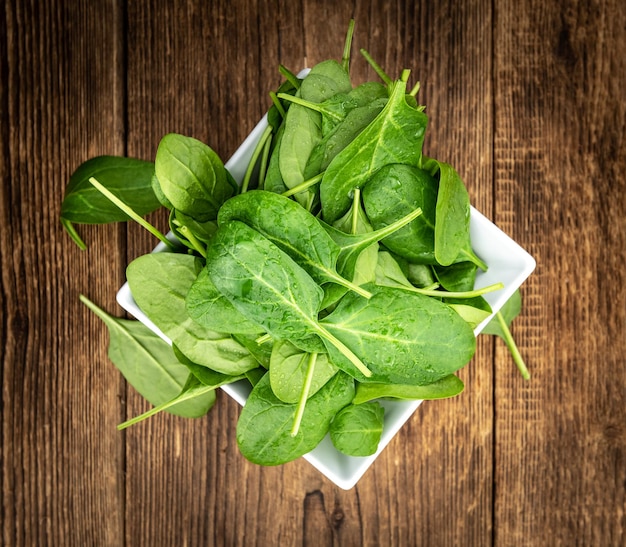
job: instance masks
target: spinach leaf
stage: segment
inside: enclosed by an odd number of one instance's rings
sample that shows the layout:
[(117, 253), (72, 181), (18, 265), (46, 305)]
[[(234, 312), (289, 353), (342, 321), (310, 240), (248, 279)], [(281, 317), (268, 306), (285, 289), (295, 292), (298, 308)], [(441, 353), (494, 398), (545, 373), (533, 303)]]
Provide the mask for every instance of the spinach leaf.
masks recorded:
[(340, 409), (350, 403), (354, 396), (354, 380), (344, 373), (338, 373), (322, 388), (308, 400), (297, 435), (292, 436), (291, 431), (297, 408), (295, 404), (284, 403), (274, 395), (270, 383), (269, 374), (264, 375), (253, 389), (242, 410), (237, 426), (237, 440), (240, 451), (247, 459), (254, 463), (268, 466), (279, 465), (296, 459), (309, 452), (319, 444), (328, 431), (331, 421)]
[(447, 291), (468, 291), (473, 289), (475, 284), (477, 269), (476, 263), (468, 262), (459, 262), (446, 266), (433, 265), (433, 270), (438, 281)]
[(185, 300), (187, 312), (192, 319), (207, 329), (234, 334), (259, 334), (263, 332), (263, 328), (250, 320), (235, 308), (232, 304), (215, 286), (210, 278), (208, 270), (204, 268), (190, 287)]
[(332, 421), (329, 430), (331, 440), (336, 449), (347, 455), (360, 457), (372, 455), (377, 451), (383, 430), (384, 408), (377, 402), (356, 405), (352, 404), (342, 409)]
[[(112, 317), (84, 296), (80, 295), (80, 300), (105, 323), (110, 337), (108, 356), (128, 382), (136, 391), (153, 405), (159, 405), (169, 401), (178, 394), (189, 379), (189, 369), (177, 360), (171, 346), (140, 322)], [(190, 401), (183, 401), (178, 404), (168, 407), (168, 412), (183, 417), (194, 418), (206, 414), (215, 401), (215, 394), (206, 394), (204, 397)]]
[(194, 256), (163, 252), (144, 255), (132, 260), (127, 269), (127, 277), (131, 292), (138, 306), (154, 323), (191, 361), (228, 375), (238, 375), (259, 365), (247, 349), (228, 334), (207, 329), (193, 320), (187, 312), (185, 300), (201, 266), (201, 262)]
[(422, 214), (407, 225), (381, 240), (382, 244), (396, 254), (414, 263), (431, 264), (435, 263), (435, 212), (438, 184), (436, 180), (425, 171), (410, 165), (390, 164), (380, 168), (363, 189), (363, 202), (367, 216), (375, 229), (379, 229), (389, 225), (417, 208), (422, 209)]
[(439, 189), (437, 197), (435, 231), (435, 258), (440, 265), (447, 266), (455, 262), (471, 261), (483, 270), (487, 271), (487, 266), (474, 252), (471, 247), (469, 226), (470, 220), (470, 203), (466, 187), (456, 171), (449, 164), (430, 159), (429, 162), (434, 162), (439, 170)]
[[(321, 321), (322, 325), (350, 348), (372, 372), (371, 382), (426, 385), (457, 371), (470, 361), (477, 345), (472, 328), (450, 307), (433, 298), (396, 288), (366, 285), (373, 295), (369, 300), (358, 298), (349, 293), (339, 302), (336, 309)], [(367, 381), (331, 345), (327, 345), (329, 355), (334, 364), (361, 381)]]
[(235, 192), (223, 163), (214, 151), (205, 144), (191, 137), (170, 133), (162, 138), (157, 150), (155, 161), (155, 171), (162, 193), (175, 209), (201, 223), (216, 218), (219, 207)]
[(341, 250), (320, 224), (317, 218), (293, 200), (274, 193), (256, 190), (245, 193), (228, 200), (221, 208), (218, 217), (218, 223), (222, 225), (233, 220), (244, 222), (267, 238), (285, 252), (319, 284), (331, 282), (344, 286), (367, 298), (369, 293), (338, 274), (335, 267)]
[(462, 392), (464, 388), (463, 382), (456, 375), (448, 375), (437, 381), (430, 384), (420, 386), (416, 385), (391, 384), (373, 383), (358, 383), (355, 396), (353, 403), (357, 405), (376, 399), (421, 400), (430, 400), (454, 397)]
[[(322, 123), (321, 114), (306, 107), (296, 104), (292, 104), (285, 117), (285, 129), (281, 141), (278, 159), (281, 175), (286, 186), (291, 189), (305, 181), (304, 172), (310, 155), (312, 151), (322, 139)], [(332, 60), (328, 60), (315, 65), (304, 79), (296, 96), (310, 102), (320, 103), (338, 93), (350, 91), (352, 87), (349, 77), (340, 64)], [(296, 199), (307, 209), (311, 208), (314, 196), (311, 191), (296, 194)]]
[(381, 112), (387, 102), (387, 98), (374, 100), (370, 103), (350, 110), (344, 119), (325, 135), (312, 151), (307, 162), (303, 177), (307, 180), (327, 169), (333, 159), (355, 139)]
[(84, 162), (72, 174), (66, 188), (60, 215), (61, 223), (73, 239), (84, 250), (86, 246), (73, 227), (73, 223), (90, 224), (99, 224), (122, 221), (126, 221), (130, 218), (91, 184), (88, 179), (95, 177), (103, 185), (117, 196), (139, 215), (142, 216), (158, 209), (161, 205), (159, 201), (152, 190), (152, 177), (154, 173), (154, 163), (132, 158), (113, 156), (98, 156)]
[[(270, 363), (270, 381), (273, 393), (282, 401), (289, 403), (297, 403), (303, 390), (307, 373), (307, 362), (310, 354), (301, 350), (287, 341), (276, 341), (273, 347)], [(327, 355), (322, 353), (317, 355), (313, 377), (308, 392), (309, 397), (315, 394), (320, 389), (338, 372), (338, 368), (329, 361)]]
[(359, 358), (339, 340), (318, 323), (317, 316), (323, 296), (323, 291), (303, 269), (278, 247), (262, 235), (240, 221), (233, 220), (219, 228), (207, 252), (207, 266), (211, 279), (220, 292), (226, 296), (243, 314), (262, 325), (272, 337), (287, 340), (307, 351), (318, 351), (310, 349), (311, 339), (315, 342), (322, 338), (334, 347), (367, 378), (370, 373)]
[(352, 191), (356, 188), (363, 188), (367, 181), (380, 167), (392, 163), (404, 163), (410, 165), (419, 166), (422, 155), (422, 146), (428, 119), (424, 113), (409, 106), (405, 100), (407, 72), (405, 71), (401, 79), (393, 83), (389, 100), (378, 116), (347, 146), (335, 157), (326, 170), (320, 186), (320, 195), (324, 220), (331, 224), (350, 207)]

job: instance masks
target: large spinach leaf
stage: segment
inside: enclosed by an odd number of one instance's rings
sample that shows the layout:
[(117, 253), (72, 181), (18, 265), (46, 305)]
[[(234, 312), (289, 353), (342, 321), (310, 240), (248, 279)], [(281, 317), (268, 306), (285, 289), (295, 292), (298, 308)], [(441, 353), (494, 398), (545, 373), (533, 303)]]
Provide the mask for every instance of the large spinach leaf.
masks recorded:
[(327, 346), (331, 360), (339, 367), (362, 381), (423, 385), (431, 383), (457, 371), (468, 363), (475, 351), (476, 341), (471, 327), (450, 307), (433, 298), (396, 288), (365, 285), (374, 295), (368, 300), (355, 298), (349, 293), (339, 303), (336, 309), (321, 321), (322, 325), (350, 348), (373, 373), (369, 379), (361, 376), (358, 371), (330, 345)]

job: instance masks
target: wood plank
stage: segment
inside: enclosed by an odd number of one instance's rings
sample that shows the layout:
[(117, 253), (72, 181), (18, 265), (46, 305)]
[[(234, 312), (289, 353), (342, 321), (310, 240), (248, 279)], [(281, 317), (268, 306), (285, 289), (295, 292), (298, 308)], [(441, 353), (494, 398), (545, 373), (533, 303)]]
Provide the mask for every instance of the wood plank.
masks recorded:
[(109, 310), (121, 278), (120, 231), (116, 228), (82, 230), (90, 251), (81, 252), (61, 229), (59, 213), (65, 185), (74, 167), (96, 153), (123, 153), (121, 145), (111, 147), (123, 130), (120, 66), (121, 15), (118, 2), (101, 2), (96, 6), (77, 5), (72, 8), (56, 3), (8, 1), (0, 12), (2, 73), (0, 146), (1, 156), (0, 257), (3, 271), (0, 289), (2, 388), (2, 534), (0, 542), (6, 545), (100, 544), (113, 546), (124, 533), (123, 439), (114, 430), (120, 417), (123, 386), (117, 371), (106, 359), (106, 339), (102, 325), (77, 301), (80, 291)]
[[(497, 417), (495, 541), (500, 545), (619, 545), (625, 542), (624, 522), (626, 471), (626, 371), (623, 358), (626, 350), (624, 268), (626, 241), (625, 179), (626, 77), (626, 13), (622, 2), (560, 2), (496, 2), (496, 132), (495, 155), (498, 223), (536, 256), (539, 268), (524, 291), (526, 311), (514, 329), (535, 379), (524, 386), (512, 368), (498, 369), (496, 388)], [(507, 356), (498, 348), (498, 362), (504, 362)]]

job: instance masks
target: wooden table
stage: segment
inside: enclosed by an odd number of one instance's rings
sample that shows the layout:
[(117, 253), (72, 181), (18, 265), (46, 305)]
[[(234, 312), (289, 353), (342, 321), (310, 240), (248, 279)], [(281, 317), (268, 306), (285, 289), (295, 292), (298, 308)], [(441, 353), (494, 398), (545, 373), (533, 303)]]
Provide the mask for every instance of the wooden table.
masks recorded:
[[(368, 545), (553, 545), (617, 546), (626, 544), (626, 145), (626, 9), (621, 1), (472, 0), (465, 2), (273, 2), (61, 1), (7, 0), (0, 14), (1, 337), (2, 388), (1, 543), (5, 545)], [(61, 229), (58, 213), (68, 177), (82, 161), (102, 153), (153, 159), (159, 139), (171, 130), (197, 137), (228, 158), (270, 105), (268, 93), (280, 83), (279, 62), (294, 70), (340, 55), (349, 18), (356, 18), (353, 80), (376, 78), (356, 49), (364, 46), (392, 76), (409, 67), (431, 120), (426, 141), (426, 153), (453, 164), (466, 182), (474, 205), (529, 251), (539, 265), (523, 289), (524, 309), (513, 330), (533, 377), (523, 382), (501, 342), (481, 336), (474, 361), (461, 373), (467, 390), (455, 399), (423, 404), (354, 489), (341, 491), (303, 460), (275, 468), (257, 468), (239, 455), (233, 434), (240, 407), (224, 394), (206, 418), (189, 421), (162, 414), (121, 434), (115, 424), (150, 407), (125, 382), (107, 358), (106, 328), (77, 300), (81, 292), (116, 316), (123, 313), (114, 300), (129, 260), (153, 248), (154, 240), (136, 226), (116, 225), (79, 228), (89, 248), (81, 252)], [(150, 219), (165, 230), (165, 216), (155, 213)]]

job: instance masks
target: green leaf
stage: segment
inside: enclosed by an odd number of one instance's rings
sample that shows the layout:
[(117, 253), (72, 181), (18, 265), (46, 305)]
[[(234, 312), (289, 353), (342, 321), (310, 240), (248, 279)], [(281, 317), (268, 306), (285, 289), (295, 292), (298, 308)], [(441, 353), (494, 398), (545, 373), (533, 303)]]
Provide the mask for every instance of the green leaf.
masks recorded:
[(373, 400), (378, 399), (417, 400), (430, 400), (454, 397), (462, 392), (464, 388), (463, 382), (456, 375), (449, 375), (433, 383), (421, 386), (414, 385), (371, 383), (357, 383), (356, 393), (353, 403), (357, 405)]
[(171, 133), (162, 138), (157, 150), (155, 161), (155, 171), (162, 193), (175, 209), (201, 223), (215, 219), (219, 208), (235, 191), (229, 181), (226, 170), (221, 160), (213, 150), (205, 144), (193, 138)]
[(437, 181), (426, 172), (410, 165), (391, 164), (383, 167), (368, 181), (363, 191), (363, 201), (366, 213), (374, 229), (379, 229), (389, 225), (418, 208), (422, 210), (422, 214), (405, 226), (381, 240), (382, 244), (396, 254), (414, 263), (431, 264), (435, 263), (434, 231), (435, 227), (435, 210), (437, 199)]
[(327, 433), (332, 420), (339, 410), (350, 403), (354, 396), (354, 381), (346, 374), (338, 373), (329, 382), (307, 401), (298, 432), (294, 437), (291, 432), (298, 405), (281, 402), (274, 394), (271, 388), (268, 373), (254, 387), (243, 408), (237, 426), (237, 441), (241, 452), (247, 459), (256, 464), (269, 466), (278, 465), (294, 460), (309, 452), (318, 445)]
[(256, 190), (231, 198), (220, 210), (218, 217), (218, 224), (223, 225), (235, 220), (243, 222), (263, 235), (286, 253), (320, 285), (329, 282), (340, 284), (365, 297), (369, 297), (369, 293), (338, 274), (336, 270), (340, 249), (321, 225), (317, 218), (293, 200), (274, 193)]
[(151, 182), (154, 171), (154, 163), (132, 158), (113, 156), (99, 156), (88, 160), (80, 165), (71, 176), (66, 189), (60, 216), (62, 224), (78, 245), (85, 249), (84, 244), (73, 227), (73, 223), (86, 224), (100, 224), (130, 220), (129, 217), (93, 186), (88, 180), (92, 177), (97, 178), (104, 186), (115, 194), (139, 215), (145, 215), (158, 209), (161, 205), (159, 201), (152, 190)]
[[(153, 405), (159, 405), (169, 401), (178, 395), (185, 385), (189, 377), (189, 369), (179, 362), (170, 345), (138, 321), (115, 318), (105, 312), (84, 296), (80, 295), (80, 300), (106, 324), (110, 335), (109, 349), (109, 358), (133, 388)], [(213, 405), (215, 398), (214, 394), (208, 394), (201, 398), (169, 407), (168, 411), (179, 416), (193, 418), (204, 415)]]
[(431, 383), (459, 370), (469, 362), (475, 351), (476, 342), (473, 330), (453, 309), (433, 298), (396, 288), (366, 285), (373, 295), (368, 301), (349, 293), (340, 301), (336, 309), (321, 321), (322, 325), (353, 351), (372, 372), (370, 379), (364, 378), (330, 346), (327, 346), (331, 360), (340, 368), (362, 381), (423, 385)]
[[(276, 341), (274, 345), (270, 362), (270, 380), (273, 392), (282, 402), (293, 403), (298, 403), (304, 385), (307, 373), (307, 362), (310, 354), (301, 350), (289, 342), (285, 341)], [(317, 354), (315, 369), (309, 391), (309, 397), (313, 395), (327, 383), (337, 372), (338, 368), (329, 361), (327, 354)]]
[(487, 266), (480, 258), (476, 256), (471, 247), (470, 234), (470, 202), (466, 187), (456, 171), (448, 164), (436, 160), (428, 159), (439, 167), (439, 189), (437, 197), (435, 232), (435, 258), (440, 265), (447, 266), (455, 262), (471, 261), (483, 270), (487, 271)]
[(405, 101), (406, 81), (398, 80), (392, 87), (390, 99), (378, 116), (347, 146), (332, 161), (325, 172), (320, 188), (320, 194), (324, 221), (332, 223), (349, 209), (354, 188), (364, 188), (367, 181), (380, 167), (392, 163), (405, 163), (409, 165), (419, 166), (422, 154), (422, 146), (428, 119), (425, 114), (409, 106)]
[(336, 449), (347, 455), (360, 457), (372, 455), (377, 451), (383, 430), (384, 408), (378, 403), (366, 403), (357, 405), (350, 405), (342, 409), (336, 416), (330, 426), (330, 438)]
[(235, 334), (254, 334), (258, 335), (264, 332), (263, 327), (250, 320), (234, 307), (232, 303), (217, 289), (211, 280), (208, 269), (203, 268), (186, 295), (186, 308), (191, 318), (199, 324), (208, 329)]
[(238, 375), (259, 365), (247, 349), (228, 334), (208, 329), (194, 321), (187, 312), (185, 300), (201, 266), (199, 259), (189, 255), (163, 252), (144, 255), (132, 260), (127, 269), (127, 277), (131, 292), (138, 306), (155, 324), (191, 361), (225, 374)]

